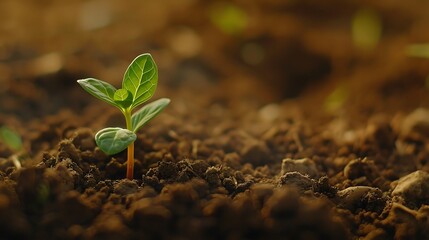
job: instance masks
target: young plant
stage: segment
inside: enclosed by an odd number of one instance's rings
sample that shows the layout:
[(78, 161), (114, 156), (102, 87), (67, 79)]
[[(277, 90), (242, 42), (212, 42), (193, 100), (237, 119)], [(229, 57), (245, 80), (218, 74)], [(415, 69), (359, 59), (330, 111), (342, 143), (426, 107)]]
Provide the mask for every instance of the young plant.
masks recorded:
[(118, 108), (125, 117), (126, 129), (118, 127), (110, 127), (100, 130), (95, 136), (95, 140), (100, 149), (108, 155), (112, 155), (120, 152), (127, 148), (127, 170), (126, 177), (133, 180), (134, 166), (134, 141), (137, 139), (136, 132), (147, 123), (156, 116), (170, 103), (170, 99), (164, 98), (155, 101), (144, 106), (133, 114), (132, 113), (134, 109), (148, 100), (152, 97), (156, 89), (158, 80), (158, 71), (155, 62), (150, 54), (142, 54), (134, 59), (125, 72), (122, 84), (122, 88), (118, 89), (106, 82), (92, 78), (82, 79), (77, 81), (86, 91), (97, 98), (110, 104)]
[(9, 128), (5, 126), (1, 126), (3, 127), (0, 127), (0, 141), (4, 143), (8, 148), (15, 152), (16, 153), (11, 156), (11, 160), (17, 169), (21, 169), (21, 165), (20, 158), (21, 158), (25, 156), (25, 151), (23, 145), (21, 136), (16, 132)]

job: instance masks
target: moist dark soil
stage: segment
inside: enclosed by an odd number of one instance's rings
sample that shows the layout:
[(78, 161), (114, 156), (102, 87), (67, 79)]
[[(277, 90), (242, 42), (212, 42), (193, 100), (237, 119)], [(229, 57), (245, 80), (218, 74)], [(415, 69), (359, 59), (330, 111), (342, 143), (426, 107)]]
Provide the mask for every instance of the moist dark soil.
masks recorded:
[[(429, 60), (406, 56), (406, 46), (429, 40), (427, 10), (429, 4), (421, 1), (362, 3), (358, 1), (235, 1), (227, 2), (176, 0), (120, 3), (112, 1), (31, 1), (27, 3), (5, 0), (0, 3), (5, 35), (0, 41), (0, 122), (23, 136), (23, 151), (13, 151), (0, 140), (0, 239), (306, 239), (429, 239), (429, 96), (428, 91)], [(92, 97), (79, 87), (75, 80), (85, 77), (95, 77), (119, 86), (128, 63), (142, 52), (151, 52), (160, 70), (156, 97), (169, 97), (172, 101), (166, 110), (141, 130), (135, 143), (135, 167), (134, 180), (125, 179), (127, 151), (111, 156), (105, 154), (95, 145), (94, 134), (106, 126), (125, 126), (124, 120), (119, 111)], [(352, 18), (362, 9), (375, 12), (382, 26), (382, 36), (375, 46), (363, 48), (354, 43), (351, 34)], [(242, 9), (249, 24), (238, 32), (225, 32), (216, 23), (223, 9)], [(14, 163), (17, 158), (23, 166), (18, 169)]]

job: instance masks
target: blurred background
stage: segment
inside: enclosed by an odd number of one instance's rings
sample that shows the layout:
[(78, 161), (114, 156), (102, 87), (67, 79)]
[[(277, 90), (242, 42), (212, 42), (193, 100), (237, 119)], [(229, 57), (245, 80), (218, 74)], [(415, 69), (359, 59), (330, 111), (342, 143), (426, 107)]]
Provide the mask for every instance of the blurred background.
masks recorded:
[(362, 1), (318, 0), (241, 0), (221, 1), (199, 0), (131, 0), (127, 1), (111, 0), (31, 0), (25, 1), (1, 0), (0, 8), (0, 117), (12, 116), (19, 119), (35, 118), (55, 113), (64, 108), (77, 112), (96, 101), (76, 84), (77, 78), (94, 77), (120, 86), (124, 71), (133, 58), (142, 53), (150, 52), (158, 65), (160, 79), (156, 97), (170, 97), (178, 103), (220, 104), (229, 108), (243, 103), (259, 107), (271, 102), (298, 101), (304, 109), (332, 114), (344, 113), (353, 110), (364, 116), (381, 111), (385, 112), (408, 111), (421, 106), (428, 106), (429, 67), (428, 52), (425, 43), (429, 41), (429, 0), (402, 1), (396, 0)]

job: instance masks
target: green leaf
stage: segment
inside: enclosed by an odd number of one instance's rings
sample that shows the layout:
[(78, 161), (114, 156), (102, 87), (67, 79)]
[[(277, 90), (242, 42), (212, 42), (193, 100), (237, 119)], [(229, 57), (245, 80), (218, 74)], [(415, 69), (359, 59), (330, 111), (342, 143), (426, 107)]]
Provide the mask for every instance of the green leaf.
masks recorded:
[(157, 67), (151, 55), (149, 54), (142, 54), (135, 58), (129, 66), (126, 71), (124, 75), (122, 86), (123, 89), (126, 89), (132, 93), (133, 97), (133, 102), (130, 109), (132, 109), (148, 100), (148, 99), (152, 97), (156, 89), (157, 84), (158, 80), (158, 72)]
[(135, 141), (137, 137), (133, 132), (129, 130), (116, 127), (109, 127), (111, 128), (106, 128), (99, 131), (95, 136), (95, 140), (100, 149), (108, 155), (112, 155), (120, 152), (127, 148), (129, 144)]
[(170, 99), (166, 98), (163, 98), (146, 105), (132, 115), (132, 126), (133, 132), (136, 132), (143, 126), (156, 116), (170, 103)]
[(132, 103), (133, 99), (131, 92), (125, 89), (118, 89), (114, 94), (114, 101), (123, 108), (125, 109), (129, 107)]
[(86, 79), (82, 79), (77, 81), (84, 90), (85, 90), (92, 95), (99, 99), (119, 108), (122, 108), (119, 104), (114, 101), (114, 94), (116, 90), (116, 88), (108, 83), (107, 83), (103, 81), (92, 78), (88, 78)]
[(22, 140), (19, 134), (15, 132), (9, 128), (5, 126), (2, 126), (0, 129), (0, 140), (4, 142), (9, 148), (15, 151), (18, 151), (22, 149)]

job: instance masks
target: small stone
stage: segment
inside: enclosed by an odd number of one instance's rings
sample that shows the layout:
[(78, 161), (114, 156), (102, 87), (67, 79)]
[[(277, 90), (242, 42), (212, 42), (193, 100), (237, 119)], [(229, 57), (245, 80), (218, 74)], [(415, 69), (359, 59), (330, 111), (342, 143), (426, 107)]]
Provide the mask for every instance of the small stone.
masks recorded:
[(280, 107), (278, 104), (272, 103), (261, 108), (258, 113), (260, 118), (265, 121), (270, 122), (272, 122), (278, 118), (280, 114)]
[(355, 159), (350, 161), (344, 168), (344, 176), (348, 179), (353, 180), (361, 177), (364, 176), (371, 180), (375, 179), (379, 175), (378, 170), (375, 164), (374, 165), (374, 161), (369, 160), (365, 159)]
[(416, 133), (421, 134), (425, 136), (429, 136), (429, 110), (424, 108), (418, 108), (408, 115), (407, 115), (402, 123), (401, 128), (401, 134), (405, 135), (406, 136), (410, 134), (411, 133)]
[(418, 205), (421, 203), (427, 203), (429, 196), (429, 173), (419, 170), (402, 177), (398, 180), (397, 184), (392, 193), (392, 195), (397, 196), (402, 196), (407, 203), (414, 203)]
[(338, 192), (340, 203), (341, 206), (350, 210), (354, 210), (357, 207), (363, 205), (369, 201), (375, 198), (380, 199), (383, 197), (383, 193), (380, 189), (366, 186), (352, 186), (354, 187), (349, 187), (345, 189)]
[(308, 175), (312, 178), (317, 178), (319, 177), (319, 173), (317, 169), (316, 164), (312, 160), (307, 158), (301, 159), (293, 159), (287, 158), (282, 160), (281, 174), (282, 176), (290, 172), (298, 172), (304, 175)]

